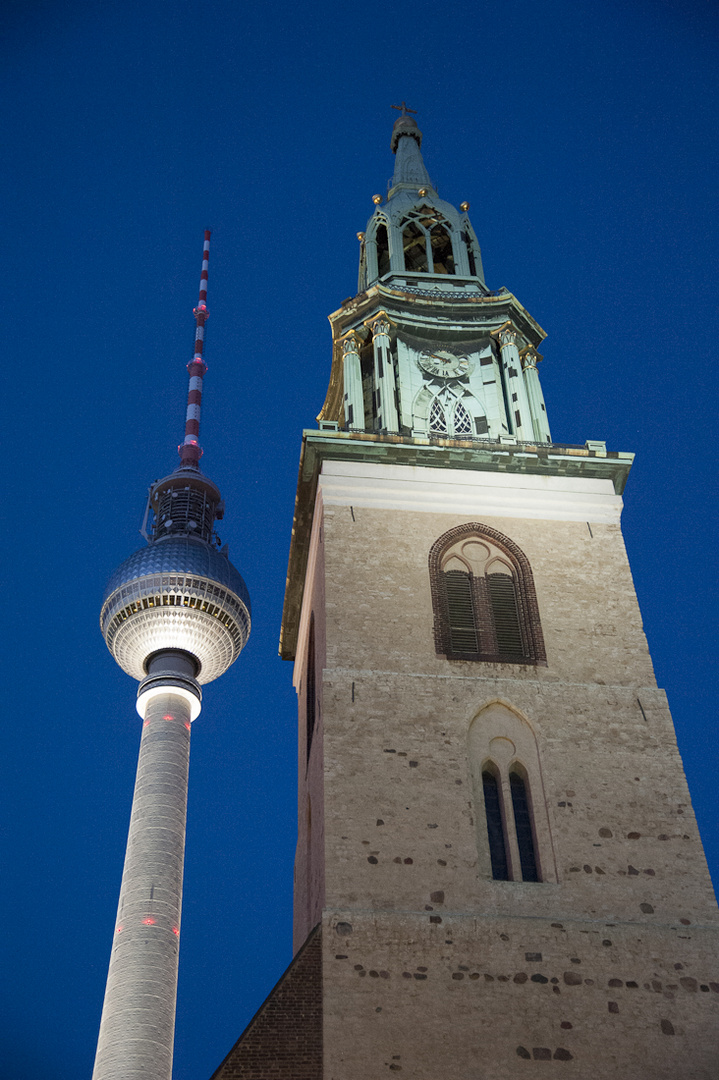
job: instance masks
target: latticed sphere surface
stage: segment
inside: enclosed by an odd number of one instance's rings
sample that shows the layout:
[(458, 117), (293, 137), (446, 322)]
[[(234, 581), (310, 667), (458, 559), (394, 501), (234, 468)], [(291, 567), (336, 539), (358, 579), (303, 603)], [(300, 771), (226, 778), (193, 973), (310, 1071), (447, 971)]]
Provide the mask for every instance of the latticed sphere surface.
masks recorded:
[(118, 664), (135, 679), (142, 680), (146, 674), (144, 663), (149, 656), (161, 649), (175, 648), (190, 652), (202, 665), (197, 678), (202, 685), (216, 679), (233, 663), (246, 643), (250, 630), (250, 600), (244, 581), (226, 557), (202, 541), (187, 537), (178, 537), (151, 544), (136, 552), (118, 567), (109, 580), (104, 596), (100, 619), (101, 630), (110, 651)]

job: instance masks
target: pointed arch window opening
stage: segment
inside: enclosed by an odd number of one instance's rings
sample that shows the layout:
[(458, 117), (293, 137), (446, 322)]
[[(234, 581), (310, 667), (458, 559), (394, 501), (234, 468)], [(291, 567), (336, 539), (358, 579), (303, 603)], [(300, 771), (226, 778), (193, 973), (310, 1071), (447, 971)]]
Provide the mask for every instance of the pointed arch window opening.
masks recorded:
[(434, 631), (436, 652), (448, 659), (531, 665), (546, 665), (546, 656), (531, 568), (526, 557), (508, 538), (487, 526), (473, 523), (452, 530), (434, 544), (429, 557), (430, 580), (434, 613)]
[(461, 401), (458, 401), (454, 408), (453, 419), (454, 436), (460, 437), (464, 435), (471, 436), (472, 432), (472, 420), (470, 415)]
[(450, 388), (444, 387), (431, 402), (428, 418), (428, 434), (443, 437), (468, 438), (473, 437), (475, 425), (468, 410), (464, 404)]
[(455, 274), (455, 263), (451, 237), (442, 224), (436, 224), (431, 228), (430, 237), (434, 274)]
[[(508, 770), (508, 784), (504, 783), (501, 772), (493, 761), (483, 764), (481, 776), (492, 880), (508, 880), (536, 883), (541, 883), (533, 816), (528, 781), (520, 764), (515, 761)], [(510, 813), (505, 800), (508, 794), (511, 802)], [(514, 859), (509, 855), (516, 839)], [(519, 866), (516, 866), (517, 851), (519, 855)]]
[(379, 279), (389, 272), (390, 266), (389, 241), (386, 223), (382, 223), (377, 226), (375, 236), (377, 255), (377, 268)]
[(428, 257), (426, 232), (413, 222), (409, 222), (402, 230), (405, 269), (414, 272), (428, 272)]
[(482, 772), (482, 782), (492, 875), (494, 880), (509, 880), (509, 863), (507, 853), (506, 828), (501, 791), (501, 783), (497, 770), (492, 767), (485, 767)]
[(519, 852), (522, 881), (537, 882), (541, 880), (539, 875), (533, 819), (529, 795), (528, 784), (516, 765), (510, 769), (509, 779), (514, 821)]
[(446, 436), (448, 433), (448, 428), (446, 416), (444, 409), (437, 397), (432, 402), (429, 415), (429, 430), (430, 434), (442, 435)]
[(427, 205), (418, 211), (410, 212), (401, 224), (405, 270), (413, 272), (455, 275), (456, 270), (451, 227), (448, 221), (440, 214)]

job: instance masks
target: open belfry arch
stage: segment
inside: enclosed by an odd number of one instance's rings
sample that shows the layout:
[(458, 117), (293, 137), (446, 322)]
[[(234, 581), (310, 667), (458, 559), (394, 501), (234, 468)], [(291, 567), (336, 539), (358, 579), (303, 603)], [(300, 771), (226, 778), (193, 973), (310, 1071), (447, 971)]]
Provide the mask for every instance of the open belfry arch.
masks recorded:
[(294, 920), (295, 960), (215, 1075), (215, 1079), (370, 1080), (397, 1073), (413, 1080), (512, 1080), (562, 1074), (585, 1080), (716, 1080), (719, 1060), (719, 971), (717, 910), (664, 692), (657, 687), (621, 533), (622, 494), (633, 457), (594, 440), (572, 447), (552, 441), (538, 374), (544, 331), (510, 291), (488, 289), (467, 202), (458, 209), (440, 198), (424, 165), (418, 124), (404, 106), (392, 132), (395, 176), (360, 234), (359, 292), (331, 315), (333, 350), (328, 392), (315, 431), (304, 431), (281, 638), (281, 657), (293, 661), (299, 709), (298, 818)]

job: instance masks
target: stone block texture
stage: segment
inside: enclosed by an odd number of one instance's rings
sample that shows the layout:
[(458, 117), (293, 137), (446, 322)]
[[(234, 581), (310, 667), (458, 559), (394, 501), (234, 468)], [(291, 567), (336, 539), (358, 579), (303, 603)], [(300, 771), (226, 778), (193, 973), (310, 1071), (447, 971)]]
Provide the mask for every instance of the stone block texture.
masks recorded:
[[(296, 869), (295, 940), (299, 948), (315, 924), (322, 922), (323, 1079), (370, 1080), (396, 1072), (418, 1080), (497, 1080), (544, 1076), (553, 1069), (583, 1080), (715, 1080), (719, 1073), (719, 919), (665, 696), (656, 684), (620, 528), (613, 524), (564, 520), (448, 514), (320, 503), (316, 508), (294, 676), (300, 705), (299, 824)], [(451, 660), (436, 651), (427, 555), (437, 538), (469, 520), (480, 521), (517, 543), (531, 564), (546, 650), (546, 666)], [(481, 783), (482, 764), (490, 758), (503, 767), (519, 757), (527, 768), (541, 881), (493, 880)], [(313, 743), (307, 753), (306, 647), (309, 616), (314, 615), (317, 685)]]

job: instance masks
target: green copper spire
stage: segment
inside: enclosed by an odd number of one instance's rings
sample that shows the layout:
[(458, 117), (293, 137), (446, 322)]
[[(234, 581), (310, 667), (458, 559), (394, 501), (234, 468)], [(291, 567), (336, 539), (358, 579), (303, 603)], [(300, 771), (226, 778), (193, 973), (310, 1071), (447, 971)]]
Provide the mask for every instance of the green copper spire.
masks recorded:
[(431, 180), (424, 164), (421, 152), (422, 133), (419, 129), (414, 119), (408, 115), (403, 115), (394, 123), (391, 142), (391, 148), (396, 157), (392, 186), (393, 190), (402, 184), (407, 184), (415, 187), (420, 186), (433, 187)]

